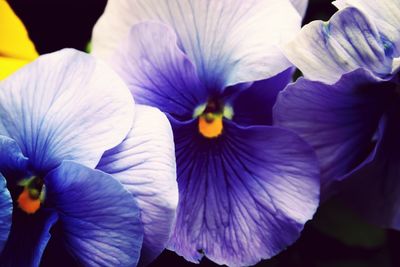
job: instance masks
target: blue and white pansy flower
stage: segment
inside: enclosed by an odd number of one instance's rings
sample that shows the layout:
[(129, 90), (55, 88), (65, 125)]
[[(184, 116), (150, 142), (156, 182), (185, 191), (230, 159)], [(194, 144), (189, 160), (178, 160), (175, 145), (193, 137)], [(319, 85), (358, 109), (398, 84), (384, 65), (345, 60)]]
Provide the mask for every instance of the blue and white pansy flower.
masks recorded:
[[(145, 177), (138, 176), (142, 169), (165, 169), (171, 166), (170, 172), (161, 175), (174, 179), (174, 163), (172, 140), (167, 120), (152, 108), (141, 107), (135, 108), (132, 97), (122, 80), (110, 69), (90, 56), (74, 50), (63, 50), (59, 52), (42, 56), (0, 83), (0, 227), (0, 261), (2, 266), (38, 266), (49, 239), (52, 227), (57, 223), (60, 228), (65, 247), (78, 263), (87, 266), (135, 266), (139, 259), (146, 222), (141, 215), (140, 196), (147, 192)], [(136, 167), (137, 174), (131, 173), (130, 179), (121, 180), (117, 177), (95, 168), (103, 157), (102, 161), (116, 154), (115, 149), (122, 151), (121, 146), (127, 142), (131, 144), (124, 154), (113, 161), (129, 162)], [(156, 135), (143, 136), (150, 125), (137, 125), (147, 120), (155, 121), (162, 138), (152, 139)], [(156, 159), (160, 157), (153, 147), (159, 147), (159, 152), (164, 155), (164, 162), (155, 165), (148, 153), (154, 153)], [(159, 146), (160, 141), (166, 144)]]
[(275, 109), (274, 118), (277, 124), (293, 129), (312, 145), (320, 159), (322, 171), (322, 198), (324, 199), (342, 189), (343, 196), (351, 194), (349, 203), (353, 205), (373, 222), (388, 227), (400, 228), (399, 196), (400, 184), (398, 180), (400, 156), (399, 128), (400, 112), (400, 97), (398, 87), (398, 66), (400, 25), (396, 24), (400, 13), (400, 2), (395, 0), (375, 1), (371, 0), (357, 1), (335, 1), (338, 6), (344, 7), (327, 22), (316, 21), (305, 26), (297, 38), (285, 48), (285, 52), (290, 60), (297, 65), (304, 74), (306, 79), (300, 79), (280, 94)]
[[(180, 196), (177, 213), (177, 218), (168, 247), (192, 262), (197, 262), (205, 255), (216, 263), (234, 266), (252, 265), (263, 259), (272, 257), (284, 249), (298, 238), (305, 222), (312, 218), (319, 201), (319, 168), (314, 152), (304, 141), (291, 131), (272, 126), (272, 109), (277, 93), (290, 82), (292, 73), (291, 65), (280, 51), (280, 45), (290, 40), (299, 31), (302, 18), (289, 0), (212, 0), (208, 1), (198, 0), (123, 0), (119, 1), (109, 1), (104, 14), (95, 27), (93, 38), (93, 51), (95, 55), (104, 58), (110, 62), (128, 85), (137, 102), (159, 108), (168, 116), (174, 132), (179, 192)], [(296, 1), (300, 10), (305, 10), (306, 1)]]

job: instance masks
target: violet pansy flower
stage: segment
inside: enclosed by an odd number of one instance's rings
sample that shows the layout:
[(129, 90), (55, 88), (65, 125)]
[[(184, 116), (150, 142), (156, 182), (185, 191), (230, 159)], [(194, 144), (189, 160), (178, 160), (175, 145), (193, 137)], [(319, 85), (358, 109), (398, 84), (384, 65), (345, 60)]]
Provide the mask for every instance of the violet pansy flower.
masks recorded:
[(392, 0), (378, 1), (368, 0), (364, 1), (335, 1), (337, 5), (343, 7), (328, 22), (316, 21), (306, 25), (296, 39), (286, 47), (285, 52), (290, 60), (301, 69), (306, 79), (301, 78), (295, 83), (289, 86), (279, 95), (274, 114), (275, 123), (293, 129), (313, 146), (321, 163), (322, 173), (322, 198), (325, 199), (341, 190), (350, 198), (349, 202), (371, 221), (387, 227), (400, 228), (400, 214), (398, 209), (400, 186), (398, 181), (400, 144), (397, 137), (400, 130), (398, 126), (400, 98), (398, 88), (398, 66), (400, 25), (396, 24), (398, 20), (391, 19), (400, 11), (400, 2)]
[[(263, 259), (272, 257), (284, 249), (298, 238), (305, 222), (312, 218), (319, 201), (319, 168), (314, 152), (304, 141), (291, 131), (272, 125), (272, 109), (277, 93), (290, 82), (292, 73), (291, 65), (280, 52), (280, 45), (290, 40), (300, 29), (301, 17), (290, 2), (281, 0), (223, 1), (190, 0), (186, 1), (109, 1), (104, 14), (95, 27), (93, 38), (93, 54), (109, 61), (128, 85), (137, 102), (159, 108), (168, 116), (174, 132), (179, 192), (180, 196), (176, 219), (171, 238), (163, 244), (148, 242), (161, 250), (164, 245), (193, 262), (197, 262), (205, 255), (216, 263), (234, 266), (252, 265)], [(295, 1), (303, 9), (307, 1)]]
[[(88, 266), (136, 266), (142, 246), (144, 223), (139, 204), (138, 193), (133, 195), (127, 184), (131, 184), (137, 192), (147, 192), (145, 177), (131, 176), (129, 181), (124, 181), (95, 168), (100, 162), (113, 155), (126, 143), (132, 144), (115, 162), (130, 162), (138, 174), (143, 169), (154, 169), (154, 162), (148, 153), (158, 160), (156, 146), (167, 164), (157, 164), (158, 170), (165, 170), (168, 163), (172, 167), (169, 173), (164, 172), (162, 176), (174, 178), (174, 156), (169, 151), (173, 151), (171, 130), (164, 115), (152, 108), (136, 107), (127, 87), (113, 71), (93, 57), (74, 50), (64, 50), (43, 56), (0, 83), (0, 261), (3, 266), (38, 266), (49, 239), (52, 227), (57, 223), (61, 230), (61, 237), (67, 250), (80, 264)], [(141, 125), (147, 118), (157, 124), (160, 136), (153, 140), (154, 135), (147, 129), (151, 124)]]

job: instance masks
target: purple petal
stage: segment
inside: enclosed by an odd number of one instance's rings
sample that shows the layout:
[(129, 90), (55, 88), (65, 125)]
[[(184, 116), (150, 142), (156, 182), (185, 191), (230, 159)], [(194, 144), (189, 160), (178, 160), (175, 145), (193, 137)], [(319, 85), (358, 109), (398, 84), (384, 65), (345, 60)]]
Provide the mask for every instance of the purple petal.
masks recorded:
[(324, 198), (332, 181), (340, 179), (355, 168), (367, 158), (374, 144), (374, 136), (378, 128), (378, 124), (386, 108), (386, 103), (393, 93), (394, 85), (390, 83), (377, 80), (367, 71), (359, 69), (342, 77), (340, 81), (331, 86), (318, 82), (314, 82), (303, 79), (299, 79), (296, 83), (288, 86), (279, 96), (274, 111), (274, 120), (277, 125), (289, 128), (296, 132), (314, 148), (321, 163), (322, 175), (322, 194)]
[(178, 47), (176, 36), (170, 27), (160, 23), (155, 22), (139, 23), (131, 29), (129, 37), (126, 41), (118, 50), (113, 58), (112, 63), (117, 71), (125, 81), (133, 94), (137, 103), (144, 104), (161, 108), (163, 112), (170, 113), (177, 117), (191, 118), (196, 107), (206, 102), (207, 98), (205, 89), (198, 79), (194, 66)]
[(8, 137), (0, 135), (0, 173), (9, 178), (14, 179), (11, 181), (15, 182), (25, 174), (27, 170), (28, 164), (28, 159), (22, 153), (20, 148), (16, 142), (12, 139)]
[(398, 99), (391, 107), (390, 111), (386, 114), (381, 122), (379, 134), (382, 136), (377, 146), (377, 151), (374, 160), (370, 162), (355, 172), (347, 179), (343, 183), (339, 184), (342, 193), (341, 197), (347, 200), (349, 206), (354, 208), (370, 222), (381, 226), (400, 230), (400, 184), (399, 180), (400, 168), (400, 127), (399, 123), (400, 119), (400, 113), (398, 109), (400, 102)]
[(110, 174), (122, 183), (127, 190), (132, 193), (136, 200), (141, 211), (141, 218), (144, 229), (144, 238), (141, 253), (140, 265), (146, 265), (158, 256), (165, 248), (170, 236), (173, 222), (174, 224), (176, 209), (178, 202), (178, 188), (176, 180), (175, 151), (171, 127), (167, 119), (164, 114), (155, 108), (137, 105), (136, 110), (136, 118), (133, 127), (125, 140), (117, 147), (105, 153), (97, 168), (105, 172)]
[(252, 265), (263, 259), (272, 257), (294, 242), (299, 236), (306, 221), (312, 218), (319, 201), (319, 174), (318, 163), (312, 149), (296, 135), (284, 129), (266, 126), (242, 128), (229, 121), (224, 121), (225, 129), (223, 135), (216, 139), (205, 139), (197, 133), (197, 120), (185, 124), (172, 120), (175, 137), (178, 173), (178, 181), (180, 196), (177, 219), (169, 248), (193, 262), (200, 260), (203, 254), (217, 263), (237, 266)]
[(101, 171), (91, 169), (71, 161), (64, 161), (61, 165), (46, 176), (45, 181), (47, 191), (46, 200), (48, 205), (56, 209), (59, 213), (62, 230), (67, 249), (82, 265), (89, 266), (135, 266), (138, 260), (142, 243), (143, 233), (139, 210), (136, 202), (130, 193), (124, 189), (122, 185), (111, 176)]
[(0, 172), (0, 255), (7, 241), (10, 231), (11, 227), (12, 215), (13, 206), (12, 205), (12, 201), (10, 193), (7, 188), (5, 179)]
[(284, 89), (291, 80), (293, 72), (293, 68), (291, 68), (269, 79), (254, 82), (252, 86), (247, 89), (242, 91), (238, 94), (235, 94), (233, 102), (233, 109), (234, 115), (233, 120), (240, 125), (272, 125), (272, 109), (276, 101), (277, 96), (280, 91)]

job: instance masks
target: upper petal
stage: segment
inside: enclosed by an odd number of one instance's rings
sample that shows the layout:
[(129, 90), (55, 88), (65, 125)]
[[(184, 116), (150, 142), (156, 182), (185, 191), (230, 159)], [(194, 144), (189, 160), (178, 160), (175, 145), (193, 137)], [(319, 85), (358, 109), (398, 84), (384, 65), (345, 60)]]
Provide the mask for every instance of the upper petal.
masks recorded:
[(296, 83), (290, 85), (279, 95), (274, 110), (274, 122), (278, 125), (292, 129), (311, 145), (315, 149), (321, 163), (322, 175), (322, 195), (324, 199), (331, 182), (339, 179), (355, 168), (367, 158), (376, 141), (374, 137), (380, 120), (386, 109), (387, 105), (393, 94), (395, 85), (377, 80), (366, 70), (360, 69), (343, 76), (337, 83), (332, 86), (299, 78)]
[(289, 0), (227, 0), (219, 1), (187, 0), (183, 1), (173, 0), (125, 0), (121, 1), (109, 1), (104, 14), (95, 26), (93, 36), (93, 50), (96, 54), (106, 58), (110, 56), (112, 51), (127, 34), (131, 26), (139, 22), (150, 20), (155, 20), (163, 22), (171, 26), (175, 31), (178, 37), (180, 46), (196, 66), (200, 79), (205, 83), (207, 87), (220, 88), (238, 83), (263, 79), (271, 77), (287, 68), (291, 65), (281, 53), (278, 46), (292, 38), (298, 32), (301, 22), (301, 18)]
[(272, 125), (272, 110), (279, 92), (285, 88), (292, 79), (293, 72), (293, 68), (289, 68), (289, 69), (271, 78), (255, 82), (248, 88), (235, 95), (233, 100), (233, 120), (240, 125)]
[(23, 155), (19, 146), (13, 139), (0, 135), (0, 173), (1, 173), (8, 178), (17, 180), (22, 177), (26, 173), (28, 165), (28, 159)]
[(158, 107), (163, 111), (178, 117), (187, 119), (192, 117), (196, 106), (204, 103), (207, 99), (207, 91), (198, 79), (195, 68), (185, 54), (178, 48), (176, 35), (171, 28), (164, 24), (156, 22), (147, 22), (135, 25), (131, 30), (128, 39), (118, 48), (111, 61), (114, 68), (121, 76), (124, 80), (133, 94), (137, 103)]
[(11, 227), (12, 213), (13, 208), (12, 204), (12, 200), (9, 192), (6, 186), (6, 181), (0, 172), (0, 255), (6, 243), (10, 232)]
[(390, 47), (396, 57), (400, 56), (400, 1), (398, 0), (337, 0), (332, 3), (340, 9), (348, 7), (355, 7), (361, 10), (370, 17), (377, 26), (378, 30), (382, 36), (386, 41), (386, 45)]
[(319, 201), (319, 172), (318, 163), (312, 149), (294, 133), (283, 129), (265, 126), (242, 128), (231, 122), (224, 120), (225, 128), (223, 135), (216, 139), (206, 139), (198, 134), (196, 121), (185, 124), (172, 120), (175, 137), (178, 174), (178, 181), (180, 196), (176, 225), (170, 242), (170, 248), (191, 261), (198, 261), (204, 254), (216, 263), (234, 266), (245, 266), (252, 265), (263, 259), (272, 257), (284, 249), (298, 238), (306, 221), (312, 218)]
[(55, 208), (58, 212), (66, 247), (79, 262), (86, 266), (135, 266), (139, 257), (143, 234), (143, 229), (140, 220), (139, 209), (135, 200), (129, 192), (125, 190), (121, 184), (111, 176), (101, 171), (91, 169), (71, 161), (64, 161), (60, 166), (52, 171), (46, 176), (45, 181), (47, 192), (46, 200), (48, 206)]
[(284, 47), (284, 52), (290, 61), (302, 71), (305, 77), (311, 80), (316, 80), (328, 83), (335, 83), (345, 73), (352, 71), (361, 67), (369, 70), (377, 76), (383, 78), (390, 76), (392, 71), (393, 57), (374, 24), (361, 12), (354, 8), (347, 8), (338, 12), (331, 18), (329, 22), (315, 21), (303, 27), (300, 33), (294, 40)]
[(175, 214), (178, 201), (178, 189), (176, 179), (175, 154), (173, 138), (170, 124), (164, 114), (154, 108), (138, 105), (136, 109), (136, 118), (133, 126), (127, 138), (117, 147), (105, 153), (97, 168), (110, 174), (121, 182), (128, 191), (132, 193), (135, 197), (141, 210), (141, 219), (144, 226), (144, 237), (140, 263), (145, 266), (161, 253), (169, 239), (171, 231), (175, 218)]
[(121, 79), (109, 68), (89, 55), (73, 50), (64, 50), (43, 56), (0, 83), (0, 135), (7, 136), (15, 140), (36, 171), (45, 171), (56, 166), (64, 159), (75, 160), (91, 167), (95, 167), (104, 151), (116, 146), (124, 139), (130, 128), (133, 118), (133, 101), (131, 95)]

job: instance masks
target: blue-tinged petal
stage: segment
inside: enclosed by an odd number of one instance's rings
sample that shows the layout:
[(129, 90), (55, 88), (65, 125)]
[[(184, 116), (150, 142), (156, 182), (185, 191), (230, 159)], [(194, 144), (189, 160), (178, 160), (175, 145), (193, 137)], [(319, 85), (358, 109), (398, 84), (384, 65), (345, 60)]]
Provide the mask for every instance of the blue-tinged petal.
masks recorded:
[(356, 171), (347, 179), (343, 183), (339, 184), (343, 199), (347, 200), (349, 206), (354, 208), (370, 222), (381, 226), (400, 230), (400, 184), (399, 180), (400, 168), (400, 127), (399, 123), (400, 119), (400, 113), (398, 109), (400, 102), (398, 98), (384, 117), (381, 122), (379, 134), (382, 136), (378, 144), (375, 159), (365, 166)]
[(240, 125), (272, 125), (272, 109), (276, 101), (278, 93), (285, 88), (292, 79), (293, 69), (289, 67), (289, 69), (271, 78), (253, 83), (252, 86), (247, 89), (242, 91), (238, 94), (235, 94), (233, 101), (233, 120)]
[(12, 216), (12, 211), (13, 209), (11, 197), (9, 192), (6, 186), (6, 181), (0, 172), (0, 255), (7, 241), (10, 232)]
[(16, 180), (26, 173), (27, 168), (28, 164), (28, 159), (22, 153), (20, 148), (16, 142), (12, 139), (8, 137), (0, 135), (0, 173), (7, 177), (11, 177)]
[(129, 192), (125, 190), (121, 184), (111, 176), (101, 171), (91, 169), (71, 161), (64, 161), (61, 165), (46, 176), (45, 181), (47, 192), (46, 200), (48, 205), (54, 207), (59, 213), (61, 226), (63, 230), (63, 236), (67, 248), (74, 257), (84, 266), (135, 266), (139, 257), (142, 243), (143, 233), (139, 209), (135, 200)]
[(136, 109), (136, 118), (133, 126), (127, 138), (117, 147), (105, 153), (97, 168), (106, 172), (112, 175), (122, 183), (126, 189), (134, 195), (141, 211), (141, 219), (144, 226), (144, 238), (140, 261), (141, 265), (146, 265), (159, 255), (166, 246), (170, 236), (173, 223), (175, 219), (176, 208), (178, 203), (178, 188), (176, 180), (175, 152), (171, 127), (166, 116), (157, 109), (145, 106), (138, 105)]
[(58, 218), (57, 213), (51, 210), (41, 209), (33, 215), (28, 214), (19, 209), (14, 209), (13, 214), (11, 230), (9, 238), (3, 251), (0, 255), (1, 267), (27, 266), (34, 267), (39, 266), (42, 255), (51, 236), (50, 231), (51, 227), (55, 224)]
[(133, 101), (128, 89), (121, 79), (103, 63), (97, 61), (89, 55), (71, 49), (68, 49), (45, 55), (18, 71), (0, 84), (0, 134), (11, 138), (15, 140), (36, 171), (45, 171), (57, 165), (64, 159), (76, 160), (91, 167), (95, 167), (104, 151), (116, 146), (124, 139), (130, 128), (133, 118)]
[(315, 21), (303, 27), (299, 35), (291, 42), (284, 47), (284, 51), (289, 60), (302, 71), (305, 77), (311, 80), (316, 80), (328, 83), (335, 83), (343, 74), (362, 67), (367, 69), (380, 78), (384, 78), (391, 75), (392, 69), (393, 57), (388, 51), (385, 43), (382, 39), (375, 25), (361, 12), (354, 8), (348, 8), (338, 12), (331, 18), (329, 22)]
[(302, 17), (304, 17), (308, 6), (308, 0), (289, 0), (291, 1), (293, 5)]
[(354, 7), (361, 10), (370, 17), (377, 26), (378, 30), (385, 41), (385, 45), (389, 47), (393, 51), (391, 51), (397, 58), (400, 54), (400, 1), (398, 0), (338, 0), (333, 2), (334, 5), (340, 9), (343, 9), (347, 7)]
[(295, 134), (287, 130), (268, 126), (258, 126), (243, 128), (230, 121), (224, 121), (224, 134), (215, 139), (206, 139), (197, 133), (197, 121), (182, 123), (172, 120), (176, 146), (178, 181), (180, 196), (176, 222), (169, 248), (191, 261), (197, 262), (204, 255), (217, 263), (232, 266), (245, 266), (252, 265), (263, 259), (272, 257), (284, 249), (298, 238), (306, 221), (312, 218), (319, 201), (319, 171), (317, 159), (311, 148)]
[(180, 46), (197, 68), (198, 75), (208, 88), (221, 88), (239, 83), (264, 79), (275, 75), (288, 68), (290, 64), (281, 53), (278, 46), (290, 40), (299, 30), (302, 19), (289, 0), (213, 0), (209, 1), (199, 0), (135, 0), (122, 0), (120, 1), (109, 1), (104, 14), (99, 20), (94, 29), (93, 38), (93, 53), (103, 57), (108, 58), (121, 41), (128, 33), (131, 26), (140, 22), (151, 20), (165, 23), (172, 27), (177, 34)]
[(383, 82), (374, 78), (368, 71), (360, 69), (343, 76), (335, 85), (328, 85), (318, 82), (309, 81), (301, 78), (295, 83), (290, 85), (279, 95), (274, 110), (274, 121), (277, 125), (289, 128), (296, 132), (314, 148), (321, 163), (322, 177), (322, 198), (326, 197), (327, 191), (332, 181), (341, 179), (346, 174), (354, 169), (368, 157), (376, 141), (375, 135), (379, 122), (387, 107), (387, 103), (394, 93), (394, 85), (388, 82)]
[(159, 107), (165, 112), (172, 114), (177, 117), (191, 118), (196, 107), (207, 101), (207, 91), (198, 79), (195, 68), (185, 54), (178, 48), (177, 43), (176, 35), (171, 28), (164, 24), (156, 22), (139, 23), (131, 29), (129, 37), (117, 51), (112, 60), (113, 66), (125, 81), (138, 103)]

